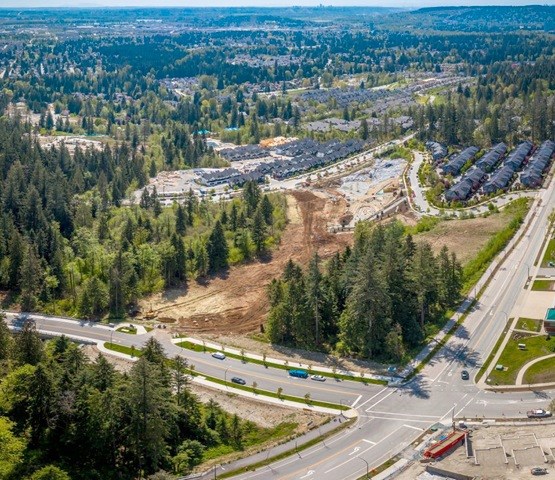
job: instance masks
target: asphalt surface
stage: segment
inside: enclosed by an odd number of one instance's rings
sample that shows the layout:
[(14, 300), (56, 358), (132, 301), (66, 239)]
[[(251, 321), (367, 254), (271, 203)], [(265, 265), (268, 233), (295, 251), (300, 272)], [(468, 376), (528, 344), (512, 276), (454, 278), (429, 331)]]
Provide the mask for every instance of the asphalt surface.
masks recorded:
[[(141, 336), (123, 334), (103, 326), (37, 315), (32, 315), (39, 330), (94, 341), (112, 341), (123, 345), (140, 347), (150, 336), (155, 335), (161, 340), (168, 356), (179, 354), (186, 356), (199, 373), (229, 379), (233, 376), (241, 376), (249, 385), (256, 381), (260, 389), (275, 390), (282, 386), (284, 393), (300, 396), (310, 393), (312, 399), (352, 405), (358, 412), (359, 418), (354, 426), (332, 438), (305, 451), (253, 472), (234, 477), (240, 479), (356, 480), (366, 473), (367, 465), (374, 468), (405, 448), (433, 424), (440, 422), (448, 426), (453, 418), (481, 418), (524, 417), (526, 410), (533, 408), (545, 408), (555, 391), (496, 393), (478, 388), (472, 381), (480, 365), (487, 357), (515, 308), (521, 304), (524, 293), (524, 286), (547, 231), (548, 216), (555, 203), (555, 190), (552, 183), (549, 189), (540, 191), (542, 201), (540, 206), (531, 210), (532, 221), (523, 240), (519, 242), (496, 273), (476, 306), (456, 333), (421, 372), (411, 382), (399, 387), (384, 387), (347, 381), (337, 382), (330, 379), (322, 383), (306, 379), (290, 378), (286, 372), (227, 358), (223, 361), (212, 358), (210, 354), (184, 350), (172, 344), (168, 336), (157, 330)], [(461, 372), (464, 368), (470, 372), (470, 380), (461, 380)], [(14, 314), (7, 314), (8, 322), (13, 320)]]

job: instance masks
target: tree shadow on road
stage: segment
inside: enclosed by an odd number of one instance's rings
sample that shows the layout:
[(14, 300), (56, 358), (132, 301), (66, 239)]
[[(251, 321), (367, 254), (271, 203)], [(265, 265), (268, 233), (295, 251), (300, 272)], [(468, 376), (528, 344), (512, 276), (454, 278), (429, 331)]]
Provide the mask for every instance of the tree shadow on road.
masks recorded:
[(430, 396), (430, 389), (427, 381), (423, 375), (417, 374), (411, 381), (404, 385), (399, 387), (398, 390), (402, 396), (404, 394), (413, 397), (423, 399), (428, 399)]

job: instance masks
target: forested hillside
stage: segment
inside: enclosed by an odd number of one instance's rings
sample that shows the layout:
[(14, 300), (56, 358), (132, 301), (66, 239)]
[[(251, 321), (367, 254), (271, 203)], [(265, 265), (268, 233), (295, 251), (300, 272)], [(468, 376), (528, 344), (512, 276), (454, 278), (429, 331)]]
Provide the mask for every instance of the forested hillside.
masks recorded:
[[(28, 324), (19, 335), (12, 337), (4, 322), (0, 320), (0, 480), (75, 480), (148, 478), (157, 472), (164, 471), (181, 475), (186, 474), (207, 457), (243, 449), (271, 435), (271, 430), (261, 429), (251, 422), (227, 414), (214, 402), (202, 405), (190, 391), (188, 385), (188, 364), (180, 356), (170, 361), (164, 355), (161, 345), (151, 338), (140, 357), (127, 374), (121, 374), (101, 355), (92, 364), (77, 345), (62, 337), (43, 345), (32, 324)], [(171, 478), (159, 473), (156, 479)]]
[(436, 257), (428, 243), (415, 243), (399, 222), (371, 229), (361, 223), (355, 235), (354, 247), (334, 256), (328, 263), (323, 273), (318, 256), (314, 256), (306, 271), (292, 263), (288, 264), (281, 278), (273, 281), (269, 288), (269, 296), (272, 307), (268, 319), (268, 334), (271, 341), (308, 349), (325, 348), (356, 357), (398, 361), (404, 358), (406, 349), (419, 344), (425, 334), (427, 326), (442, 317), (446, 310), (454, 306), (459, 299), (462, 282), (462, 270), (454, 255), (445, 248)]
[(97, 318), (107, 314), (120, 319), (140, 296), (199, 277), (224, 271), (231, 264), (250, 260), (263, 254), (279, 241), (280, 231), (286, 226), (284, 197), (263, 195), (256, 184), (250, 183), (245, 187), (243, 196), (227, 203), (214, 203), (209, 199), (200, 201), (190, 192), (185, 204), (163, 209), (156, 193), (145, 190), (138, 205), (120, 206), (123, 194), (131, 183), (141, 185), (146, 180), (142, 154), (125, 142), (97, 150), (91, 148), (71, 155), (66, 148), (41, 149), (27, 124), (3, 118), (0, 123), (0, 287), (9, 290), (24, 311), (42, 310)]

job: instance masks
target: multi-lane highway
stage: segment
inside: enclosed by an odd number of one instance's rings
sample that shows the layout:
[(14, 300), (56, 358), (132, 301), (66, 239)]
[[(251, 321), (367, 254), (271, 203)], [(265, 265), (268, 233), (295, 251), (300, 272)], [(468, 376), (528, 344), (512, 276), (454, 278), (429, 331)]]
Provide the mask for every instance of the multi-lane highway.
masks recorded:
[[(555, 190), (552, 184), (549, 189), (540, 192), (541, 204), (533, 207), (525, 236), (508, 254), (507, 258), (495, 274), (476, 306), (456, 333), (416, 378), (401, 387), (384, 387), (353, 382), (337, 382), (330, 379), (323, 383), (302, 379), (289, 378), (286, 372), (228, 358), (222, 361), (212, 358), (210, 354), (184, 350), (172, 344), (169, 337), (158, 330), (142, 336), (125, 335), (107, 327), (37, 315), (32, 315), (39, 330), (91, 341), (110, 341), (124, 345), (140, 347), (149, 336), (157, 334), (169, 356), (180, 354), (186, 356), (199, 372), (224, 379), (239, 375), (250, 384), (255, 380), (260, 389), (276, 391), (281, 386), (285, 393), (300, 396), (310, 393), (312, 399), (352, 405), (358, 411), (358, 420), (354, 426), (322, 444), (313, 447), (292, 458), (284, 459), (269, 466), (237, 477), (241, 479), (255, 479), (354, 480), (366, 473), (367, 465), (375, 467), (406, 447), (425, 430), (437, 422), (450, 423), (452, 417), (482, 418), (521, 417), (527, 409), (544, 407), (552, 392), (527, 392), (498, 394), (478, 388), (472, 381), (478, 365), (486, 359), (503, 329), (508, 318), (514, 314), (520, 304), (528, 274), (540, 249), (547, 230), (548, 216), (555, 203)], [(469, 370), (471, 380), (462, 380), (461, 369)], [(7, 314), (9, 323), (14, 319), (14, 314)]]

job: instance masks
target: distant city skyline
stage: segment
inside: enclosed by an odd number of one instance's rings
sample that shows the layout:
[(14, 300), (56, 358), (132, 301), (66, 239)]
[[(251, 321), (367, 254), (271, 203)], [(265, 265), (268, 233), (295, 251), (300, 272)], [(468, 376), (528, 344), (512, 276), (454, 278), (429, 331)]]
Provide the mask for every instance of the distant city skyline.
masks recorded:
[(541, 1), (513, 0), (413, 0), (329, 0), (325, 1), (317, 0), (212, 0), (208, 6), (206, 1), (194, 0), (76, 0), (72, 1), (66, 0), (0, 0), (0, 7), (18, 8), (79, 7), (83, 8), (90, 7), (216, 7), (273, 7), (296, 6), (316, 6), (322, 4), (326, 6), (344, 7), (353, 6), (384, 7), (395, 7), (414, 8), (436, 6), (497, 6), (506, 5), (519, 6), (540, 4), (545, 5), (555, 5), (555, 0)]

